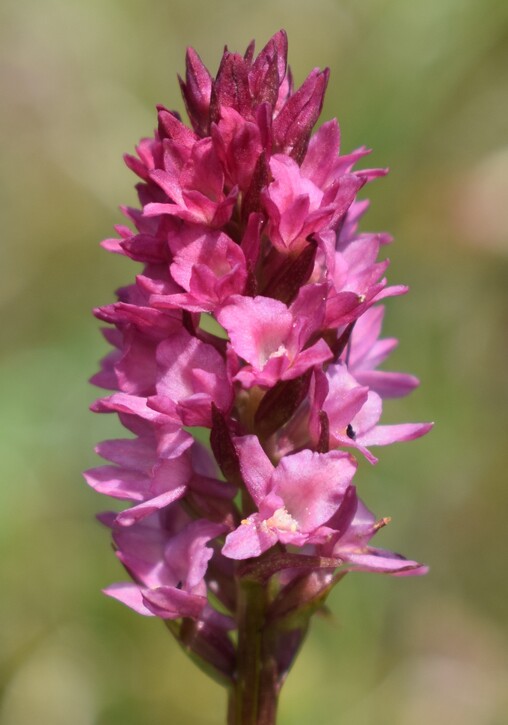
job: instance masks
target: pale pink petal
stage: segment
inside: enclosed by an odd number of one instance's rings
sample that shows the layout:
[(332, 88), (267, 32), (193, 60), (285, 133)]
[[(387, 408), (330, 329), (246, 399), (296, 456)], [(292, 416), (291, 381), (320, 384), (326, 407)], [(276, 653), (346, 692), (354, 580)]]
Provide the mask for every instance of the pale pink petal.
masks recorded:
[(240, 560), (259, 556), (273, 546), (277, 542), (278, 538), (276, 534), (272, 529), (264, 528), (260, 522), (258, 526), (258, 515), (253, 515), (240, 524), (238, 528), (227, 536), (222, 551), (223, 555), (229, 558)]
[(183, 330), (169, 337), (157, 347), (157, 360), (159, 368), (157, 387), (158, 396), (175, 404), (184, 404), (196, 396), (200, 396), (199, 410), (204, 414), (206, 408), (206, 414), (201, 424), (208, 426), (212, 399), (221, 410), (227, 409), (231, 402), (232, 390), (227, 377), (225, 361), (213, 346), (205, 343)]
[(270, 482), (274, 467), (262, 448), (257, 437), (252, 435), (235, 438), (234, 442), (238, 452), (242, 477), (256, 505), (259, 506), (263, 499), (267, 496), (270, 489)]
[(142, 600), (147, 609), (157, 616), (163, 619), (177, 619), (182, 617), (199, 618), (207, 602), (206, 597), (193, 594), (179, 589), (175, 587), (160, 587), (152, 590), (148, 589), (142, 589)]
[(261, 370), (271, 356), (283, 354), (285, 349), (284, 345), (293, 324), (293, 318), (285, 304), (273, 299), (259, 296), (254, 298), (244, 297), (235, 297), (219, 311), (217, 317), (219, 322), (227, 331), (234, 349), (237, 354), (256, 368)]
[(419, 380), (415, 376), (403, 373), (389, 372), (374, 370), (355, 372), (355, 376), (359, 383), (368, 387), (383, 398), (395, 398), (402, 397), (412, 392), (419, 384)]
[(138, 613), (147, 616), (155, 616), (153, 612), (146, 607), (140, 587), (132, 583), (115, 583), (102, 590), (103, 593), (119, 601), (132, 609)]
[(399, 555), (370, 547), (369, 546), (366, 553), (353, 553), (348, 555), (346, 560), (348, 564), (352, 564), (354, 570), (361, 571), (374, 572), (401, 576), (406, 575), (425, 575), (428, 571), (428, 567), (414, 561), (408, 560)]
[(364, 446), (379, 445), (388, 445), (392, 443), (412, 440), (426, 434), (433, 427), (433, 423), (423, 423), (419, 424), (380, 425), (362, 435), (357, 437), (357, 441)]
[(137, 438), (135, 439), (121, 439), (104, 441), (96, 446), (96, 452), (103, 458), (119, 465), (142, 472), (146, 472), (149, 467), (154, 465), (157, 459), (154, 438)]
[(165, 549), (164, 558), (175, 579), (184, 583), (184, 588), (193, 589), (203, 580), (207, 570), (208, 563), (213, 554), (213, 549), (205, 544), (226, 532), (226, 526), (201, 519), (190, 523), (180, 532), (169, 541)]
[(286, 380), (293, 379), (300, 376), (310, 368), (322, 364), (333, 357), (331, 350), (323, 339), (319, 339), (315, 344), (298, 353), (294, 361), (286, 371), (281, 374), (281, 379)]
[(349, 374), (347, 367), (341, 363), (336, 365), (330, 365), (327, 371), (328, 386), (328, 394), (323, 409), (328, 416), (331, 434), (346, 432), (345, 430), (366, 403), (368, 396), (368, 388), (361, 386), (355, 378)]
[(149, 478), (144, 474), (134, 470), (117, 466), (101, 466), (87, 471), (83, 474), (88, 484), (98, 492), (115, 498), (139, 501), (144, 500), (145, 492), (149, 485)]
[(328, 521), (335, 513), (341, 504), (346, 490), (350, 483), (356, 469), (356, 464), (352, 458), (343, 452), (333, 451), (325, 455), (305, 450), (290, 456), (283, 457), (272, 476), (273, 489), (282, 500), (287, 511), (297, 523), (300, 531), (310, 532)]
[(187, 490), (186, 486), (181, 485), (152, 498), (148, 499), (142, 503), (118, 514), (115, 521), (122, 526), (131, 526), (184, 496)]
[(311, 137), (305, 158), (301, 166), (301, 171), (303, 175), (311, 179), (318, 187), (323, 188), (327, 185), (330, 175), (336, 163), (340, 148), (340, 128), (335, 118), (321, 125), (315, 134)]

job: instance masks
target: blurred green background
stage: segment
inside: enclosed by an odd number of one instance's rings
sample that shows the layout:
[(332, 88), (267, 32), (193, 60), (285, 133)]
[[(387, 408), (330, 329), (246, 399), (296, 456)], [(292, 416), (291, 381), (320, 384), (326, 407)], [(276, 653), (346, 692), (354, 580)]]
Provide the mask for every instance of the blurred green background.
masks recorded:
[(389, 281), (411, 285), (410, 296), (389, 301), (385, 331), (402, 339), (389, 368), (417, 373), (423, 385), (412, 397), (386, 406), (386, 421), (437, 420), (436, 428), (426, 439), (381, 450), (378, 467), (362, 466), (357, 480), (364, 497), (377, 514), (394, 518), (377, 542), (432, 565), (429, 577), (405, 580), (365, 574), (347, 576), (330, 598), (331, 618), (317, 620), (282, 694), (280, 725), (459, 725), (502, 725), (508, 721), (508, 695), (506, 514), (508, 507), (507, 383), (508, 159), (508, 4), (503, 0), (312, 0), (222, 0), (205, 4), (194, 0), (3, 0), (0, 11), (1, 123), (1, 357), (0, 622), (0, 725), (213, 725), (225, 721), (225, 693), (184, 659), (160, 622), (145, 619), (101, 595), (100, 588), (124, 577), (104, 532), (93, 518), (108, 503), (85, 486), (79, 471), (94, 464), (93, 443), (120, 432), (113, 418), (93, 416), (86, 409), (97, 393), (86, 383), (106, 349), (89, 308), (112, 301), (114, 288), (131, 280), (137, 266), (101, 251), (98, 244), (122, 218), (116, 206), (134, 201), (134, 176), (124, 167), (120, 156), (155, 127), (155, 103), (182, 110), (175, 73), (183, 71), (185, 46), (192, 44), (215, 73), (224, 44), (241, 51), (253, 37), (259, 49), (280, 26), (288, 30), (291, 64), (298, 84), (313, 66), (331, 66), (331, 81), (322, 120), (337, 116), (342, 126), (344, 152), (364, 143), (375, 149), (368, 165), (390, 165), (391, 174), (368, 188), (372, 204), (364, 229), (387, 229), (395, 235)]

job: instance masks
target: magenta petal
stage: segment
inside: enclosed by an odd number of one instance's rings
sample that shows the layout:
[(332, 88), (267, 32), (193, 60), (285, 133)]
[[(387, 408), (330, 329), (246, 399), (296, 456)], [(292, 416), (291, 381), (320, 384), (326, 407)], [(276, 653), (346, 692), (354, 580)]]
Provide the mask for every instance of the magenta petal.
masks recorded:
[(389, 572), (392, 576), (404, 577), (407, 576), (423, 576), (429, 573), (430, 567), (426, 565), (419, 565), (417, 564), (414, 568), (410, 566), (406, 567), (401, 567), (400, 569)]
[(363, 553), (347, 555), (347, 563), (353, 565), (355, 570), (382, 573), (396, 575), (425, 575), (428, 571), (428, 567), (414, 561), (408, 560), (401, 556), (393, 553), (378, 549), (368, 547), (368, 553)]
[(357, 437), (357, 442), (364, 446), (379, 445), (388, 445), (392, 443), (412, 440), (426, 434), (433, 427), (433, 423), (423, 423), (419, 424), (379, 425), (362, 435)]
[(309, 369), (317, 365), (320, 365), (326, 361), (331, 359), (333, 355), (330, 349), (323, 339), (319, 339), (315, 344), (299, 353), (290, 368), (281, 375), (281, 379), (286, 380), (293, 379), (301, 375)]
[(147, 475), (134, 470), (117, 466), (101, 466), (87, 471), (83, 474), (88, 484), (97, 491), (106, 495), (121, 499), (136, 500), (143, 500), (145, 492), (150, 484)]
[(270, 481), (274, 468), (272, 464), (262, 448), (256, 436), (243, 436), (235, 439), (234, 443), (239, 455), (242, 477), (255, 503), (259, 506), (261, 502), (268, 494), (270, 485)]
[(123, 356), (115, 365), (115, 370), (119, 388), (124, 392), (136, 395), (147, 396), (154, 392), (157, 368), (154, 355), (157, 343), (152, 340), (148, 340), (134, 330), (125, 335)]
[(255, 514), (246, 520), (234, 531), (229, 534), (222, 549), (223, 555), (229, 558), (240, 560), (259, 556), (273, 546), (277, 542), (278, 538), (276, 534), (272, 529), (264, 528), (258, 524), (258, 515)]
[(164, 203), (150, 203), (145, 206), (143, 214), (148, 217), (156, 216), (164, 214), (177, 215), (180, 208), (176, 204)]
[(143, 602), (149, 611), (161, 618), (166, 619), (177, 619), (181, 617), (199, 618), (207, 602), (206, 597), (192, 594), (174, 587), (161, 587), (152, 590), (146, 589), (142, 590), (142, 594)]
[(329, 387), (327, 397), (323, 407), (329, 418), (330, 432), (334, 435), (345, 433), (347, 427), (362, 408), (368, 399), (368, 388), (359, 385), (357, 380), (349, 373), (346, 364), (329, 365), (327, 373)]
[(317, 224), (307, 229), (307, 224), (314, 213), (319, 210), (323, 197), (323, 192), (312, 181), (301, 174), (300, 168), (294, 160), (285, 155), (277, 154), (270, 159), (270, 168), (274, 180), (270, 185), (265, 195), (265, 206), (269, 214), (272, 242), (283, 254), (289, 251), (296, 252), (306, 242), (305, 237), (310, 233), (318, 229)]
[(362, 407), (351, 422), (352, 427), (355, 433), (356, 441), (363, 443), (363, 437), (366, 433), (370, 433), (376, 426), (382, 414), (382, 398), (371, 390), (368, 391), (367, 399)]
[(264, 221), (263, 216), (259, 213), (250, 213), (244, 235), (241, 242), (241, 247), (247, 263), (253, 267), (255, 265), (259, 255), (261, 230)]
[(152, 498), (138, 505), (119, 513), (115, 522), (122, 526), (131, 526), (144, 518), (165, 507), (184, 496), (187, 490), (187, 486), (179, 486)]
[[(351, 365), (354, 370), (372, 370), (380, 365), (391, 353), (398, 346), (398, 340), (394, 338), (383, 338), (385, 339), (372, 340), (368, 351), (362, 359), (358, 360), (358, 355), (352, 360), (350, 360)], [(360, 322), (363, 317), (370, 310), (367, 310), (360, 320)], [(354, 348), (356, 344), (357, 337), (355, 337), (355, 341)]]
[(375, 362), (371, 362), (371, 356), (373, 348), (375, 347), (380, 336), (385, 310), (383, 305), (369, 308), (359, 319), (356, 323), (351, 337), (353, 344), (351, 348), (350, 362), (355, 369), (364, 368), (364, 362), (367, 358), (371, 364), (365, 367), (371, 368), (376, 367), (383, 359), (379, 359)]
[(285, 251), (285, 249), (295, 249), (293, 242), (303, 235), (302, 232), (305, 222), (309, 215), (309, 197), (305, 195), (300, 195), (293, 200), (291, 204), (284, 211), (285, 213), (280, 217), (280, 221), (278, 225), (278, 232), (283, 243), (281, 251)]
[(96, 452), (103, 458), (116, 464), (142, 472), (146, 472), (147, 468), (154, 465), (156, 461), (155, 440), (137, 438), (135, 439), (121, 439), (104, 441), (96, 446)]
[(293, 321), (292, 317), (287, 307), (283, 303), (273, 299), (259, 296), (254, 298), (242, 297), (237, 296), (231, 299), (229, 304), (225, 305), (219, 312), (217, 316), (219, 322), (227, 331), (234, 349), (237, 354), (258, 369), (262, 369), (271, 356), (279, 354), (290, 331)]
[[(256, 370), (256, 368), (251, 366), (246, 366), (240, 369), (235, 376), (235, 380), (240, 382), (247, 390), (255, 385), (263, 387), (271, 387), (284, 377), (285, 373), (290, 367), (290, 362), (286, 354), (273, 355), (266, 363), (261, 370)], [(291, 374), (288, 375), (291, 379)]]
[[(359, 502), (356, 493), (356, 487), (353, 485), (349, 485), (345, 492), (340, 506), (331, 519), (327, 522), (326, 526), (333, 530), (341, 536), (348, 530), (358, 510)], [(331, 553), (333, 555), (333, 549)]]
[(375, 298), (376, 302), (387, 297), (394, 296), (398, 296), (406, 294), (410, 289), (405, 285), (393, 285), (395, 286), (384, 287), (384, 289), (377, 294)]
[(226, 529), (224, 525), (211, 522), (203, 519), (191, 522), (172, 538), (165, 547), (164, 558), (175, 579), (182, 582), (185, 589), (193, 589), (201, 583), (205, 575), (209, 561), (213, 554), (213, 549), (205, 544), (224, 533)]
[(409, 374), (373, 370), (369, 371), (361, 371), (354, 374), (359, 383), (367, 386), (383, 398), (393, 398), (402, 397), (413, 391), (419, 384), (418, 378)]
[(138, 613), (147, 616), (155, 616), (153, 612), (149, 609), (145, 605), (141, 590), (136, 584), (130, 583), (117, 583), (103, 589), (103, 593), (119, 601), (132, 609)]
[(121, 240), (113, 238), (108, 239), (104, 239), (100, 244), (106, 251), (122, 255), (125, 255), (125, 252), (121, 244)]
[(327, 284), (306, 284), (300, 288), (296, 298), (290, 307), (290, 311), (293, 316), (295, 321), (294, 330), (297, 340), (297, 345), (300, 349), (304, 347), (310, 338), (323, 327), (324, 318), (327, 295), (329, 291)]
[(107, 398), (100, 399), (91, 405), (91, 410), (98, 412), (113, 412), (131, 414), (154, 423), (163, 423), (168, 422), (166, 418), (147, 406), (147, 398), (121, 393), (117, 393)]
[(309, 178), (318, 186), (322, 188), (326, 185), (336, 162), (339, 153), (340, 143), (340, 130), (336, 118), (321, 125), (317, 131), (311, 138), (305, 158), (301, 166), (302, 173)]
[(207, 418), (200, 423), (194, 424), (208, 425), (212, 399), (220, 409), (227, 409), (230, 405), (232, 390), (227, 378), (225, 361), (213, 346), (203, 342), (183, 329), (179, 332), (169, 337), (160, 344), (157, 350), (157, 360), (159, 367), (157, 391), (161, 398), (166, 398), (175, 404), (182, 403), (196, 395), (202, 396), (203, 404), (207, 405)]
[(179, 457), (193, 444), (194, 440), (191, 435), (180, 427), (174, 428), (172, 423), (166, 426), (161, 426), (157, 428), (157, 434), (158, 442), (157, 451), (159, 456), (165, 459), (170, 459)]
[(274, 491), (284, 502), (286, 510), (297, 523), (299, 530), (309, 533), (325, 523), (337, 512), (356, 469), (356, 462), (346, 453), (335, 451), (325, 454), (313, 453), (307, 449), (291, 456), (283, 458), (275, 470), (272, 478)]
[[(181, 233), (177, 238), (177, 242), (170, 239), (170, 243), (176, 253), (171, 269), (172, 277), (186, 290), (192, 292), (196, 300), (207, 301), (211, 299), (223, 300), (229, 294), (242, 293), (246, 274), (245, 259), (241, 248), (224, 233), (213, 232), (204, 228), (192, 229), (186, 233)], [(221, 281), (223, 285), (229, 279), (229, 288), (226, 294), (219, 292)], [(174, 249), (178, 245), (178, 249)]]

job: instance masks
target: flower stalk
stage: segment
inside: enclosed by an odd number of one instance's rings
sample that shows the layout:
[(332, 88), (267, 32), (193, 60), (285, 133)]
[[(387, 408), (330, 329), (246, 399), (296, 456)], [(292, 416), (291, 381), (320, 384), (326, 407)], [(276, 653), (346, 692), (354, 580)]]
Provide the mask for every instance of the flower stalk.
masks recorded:
[(278, 695), (277, 676), (274, 660), (267, 642), (266, 616), (267, 600), (265, 587), (261, 583), (248, 579), (239, 580), (237, 617), (238, 629), (238, 654), (236, 680), (230, 698), (229, 725), (238, 725), (242, 723), (249, 725), (271, 725), (275, 720)]
[(287, 63), (287, 37), (280, 30), (256, 56), (252, 43), (243, 56), (226, 50), (214, 78), (192, 48), (187, 51), (185, 79), (179, 79), (191, 126), (185, 125), (178, 114), (158, 106), (158, 126), (153, 138), (144, 138), (126, 164), (138, 177), (139, 208), (123, 208), (129, 224), (116, 226), (117, 237), (103, 241), (103, 247), (143, 265), (133, 283), (119, 290), (117, 302), (95, 309), (95, 315), (109, 326), (103, 332), (112, 349), (91, 381), (112, 392), (91, 406), (96, 412), (117, 414), (130, 437), (100, 442), (96, 451), (107, 463), (85, 472), (86, 481), (98, 492), (129, 503), (125, 509), (98, 517), (111, 530), (116, 554), (130, 580), (108, 586), (105, 593), (143, 615), (162, 618), (181, 647), (206, 671), (229, 689), (228, 724), (267, 725), (275, 722), (279, 692), (306, 635), (312, 614), (323, 605), (330, 590), (350, 571), (369, 571), (399, 576), (425, 574), (423, 565), (370, 544), (372, 538), (389, 520), (376, 518), (359, 497), (354, 480), (359, 455), (376, 464), (372, 448), (424, 436), (430, 423), (386, 425), (380, 422), (384, 400), (409, 394), (419, 382), (411, 375), (379, 369), (397, 342), (381, 336), (384, 298), (406, 293), (404, 285), (388, 286), (384, 273), (389, 261), (377, 258), (391, 239), (387, 234), (358, 231), (368, 204), (356, 197), (362, 186), (387, 173), (382, 169), (354, 170), (369, 151), (363, 148), (341, 156), (339, 124), (333, 119), (315, 130), (330, 73), (315, 69), (296, 90)]

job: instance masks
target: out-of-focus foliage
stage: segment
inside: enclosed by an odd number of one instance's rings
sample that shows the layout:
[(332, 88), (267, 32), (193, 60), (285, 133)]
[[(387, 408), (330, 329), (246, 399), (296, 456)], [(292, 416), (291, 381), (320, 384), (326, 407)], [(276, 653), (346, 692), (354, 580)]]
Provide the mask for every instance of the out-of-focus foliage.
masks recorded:
[(364, 143), (374, 148), (372, 165), (391, 165), (389, 177), (370, 186), (369, 227), (395, 233), (390, 280), (411, 284), (411, 295), (388, 307), (387, 332), (401, 338), (396, 364), (422, 377), (422, 389), (406, 400), (392, 403), (394, 419), (437, 420), (436, 428), (426, 439), (381, 451), (378, 467), (363, 466), (357, 480), (367, 501), (379, 515), (392, 515), (393, 523), (383, 534), (385, 544), (432, 565), (428, 578), (399, 580), (359, 574), (345, 578), (330, 599), (331, 616), (317, 621), (281, 698), (280, 725), (371, 725), (501, 725), (508, 720), (507, 594), (506, 551), (508, 386), (506, 381), (508, 285), (508, 145), (508, 4), (500, 0), (315, 0), (311, 2), (224, 0), (206, 4), (193, 0), (108, 0), (4, 0), (0, 8), (1, 168), (1, 360), (0, 619), (1, 725), (161, 725), (166, 722), (205, 725), (224, 722), (225, 694), (183, 658), (160, 622), (143, 619), (100, 595), (100, 588), (124, 576), (110, 549), (108, 535), (93, 519), (100, 500), (81, 480), (79, 471), (94, 464), (93, 442), (119, 433), (113, 420), (86, 412), (95, 392), (85, 383), (105, 350), (89, 308), (112, 301), (112, 289), (130, 280), (133, 265), (99, 250), (98, 243), (121, 218), (116, 205), (134, 201), (133, 176), (122, 165), (121, 154), (154, 128), (156, 102), (182, 110), (175, 73), (183, 71), (185, 45), (194, 45), (211, 68), (218, 62), (224, 42), (241, 51), (253, 36), (260, 46), (281, 26), (289, 32), (291, 64), (298, 83), (312, 66), (331, 66), (332, 74), (323, 120), (337, 115), (342, 126), (344, 151)]

